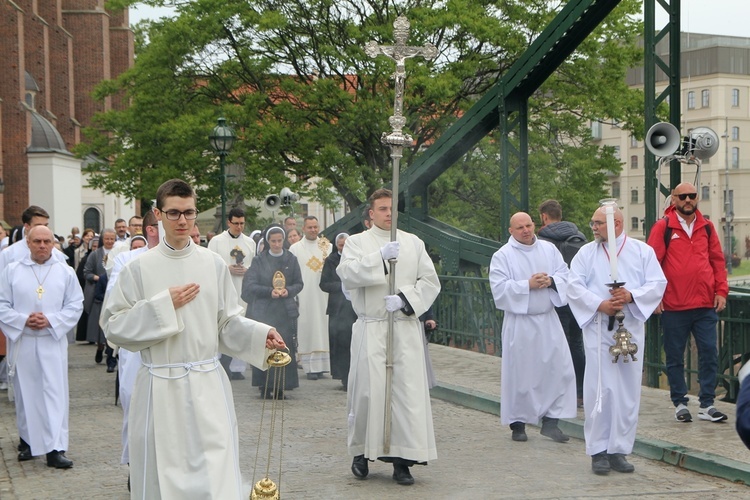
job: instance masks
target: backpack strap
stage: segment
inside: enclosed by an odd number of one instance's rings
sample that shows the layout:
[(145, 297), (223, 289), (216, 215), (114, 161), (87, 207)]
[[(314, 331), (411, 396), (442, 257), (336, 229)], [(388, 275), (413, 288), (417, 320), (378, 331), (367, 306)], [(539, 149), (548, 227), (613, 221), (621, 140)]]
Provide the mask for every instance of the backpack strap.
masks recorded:
[[(665, 252), (668, 248), (670, 243), (673, 230), (672, 228), (668, 226), (668, 218), (669, 217), (665, 216), (661, 219), (665, 221), (664, 243), (665, 247)], [(712, 234), (712, 223), (708, 222), (704, 227), (706, 231), (709, 244)]]

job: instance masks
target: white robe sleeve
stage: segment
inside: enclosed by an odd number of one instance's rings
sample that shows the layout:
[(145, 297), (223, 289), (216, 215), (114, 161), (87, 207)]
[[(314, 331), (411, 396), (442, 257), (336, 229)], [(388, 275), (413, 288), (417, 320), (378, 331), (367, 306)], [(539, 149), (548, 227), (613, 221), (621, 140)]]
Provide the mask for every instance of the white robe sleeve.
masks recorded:
[(601, 297), (596, 293), (589, 290), (586, 283), (586, 277), (594, 264), (592, 260), (596, 246), (592, 245), (590, 246), (585, 246), (576, 254), (571, 263), (571, 269), (568, 290), (568, 297), (569, 305), (580, 327), (583, 329), (596, 317), (600, 304), (607, 297)]
[[(398, 288), (398, 292), (402, 293), (406, 298), (414, 312), (415, 316), (419, 317), (427, 311), (436, 299), (441, 289), (440, 283), (432, 261), (426, 251), (422, 242), (418, 238), (414, 237), (415, 251), (417, 259), (417, 279), (415, 284), (403, 285)], [(380, 256), (379, 250), (377, 255)]]
[[(58, 311), (54, 312), (45, 312), (45, 316), (51, 325), (47, 329), (55, 340), (60, 340), (66, 336), (77, 324), (83, 311), (83, 293), (77, 278), (73, 271), (65, 273), (66, 277), (65, 289), (62, 308)], [(57, 265), (70, 267), (66, 263), (61, 262)]]
[(625, 288), (630, 291), (633, 297), (633, 303), (626, 305), (628, 312), (640, 321), (644, 322), (648, 319), (659, 304), (663, 296), (667, 283), (666, 278), (653, 250), (650, 246), (641, 246), (642, 251), (641, 260), (645, 277), (644, 283), (639, 287), (632, 289), (628, 287), (626, 282)]
[(530, 288), (528, 279), (516, 280), (512, 279), (511, 264), (506, 253), (498, 250), (492, 257), (490, 265), (489, 280), (494, 301), (497, 308), (510, 313), (519, 314), (527, 314), (529, 310)]
[(2, 327), (2, 332), (11, 340), (15, 342), (21, 335), (24, 329), (29, 315), (20, 313), (14, 309), (12, 278), (12, 269), (16, 266), (8, 265), (2, 271), (0, 275), (0, 324)]
[(343, 286), (350, 291), (359, 288), (381, 285), (387, 285), (388, 279), (386, 274), (383, 260), (379, 248), (374, 252), (366, 252), (361, 245), (361, 238), (352, 238), (350, 237), (344, 247), (339, 265), (336, 271), (342, 281)]
[(108, 340), (121, 347), (134, 352), (148, 348), (184, 330), (184, 325), (178, 316), (174, 307), (169, 290), (164, 290), (149, 298), (142, 298), (143, 294), (138, 283), (133, 274), (133, 266), (126, 266), (121, 272), (114, 287), (107, 299), (101, 312), (100, 324)]

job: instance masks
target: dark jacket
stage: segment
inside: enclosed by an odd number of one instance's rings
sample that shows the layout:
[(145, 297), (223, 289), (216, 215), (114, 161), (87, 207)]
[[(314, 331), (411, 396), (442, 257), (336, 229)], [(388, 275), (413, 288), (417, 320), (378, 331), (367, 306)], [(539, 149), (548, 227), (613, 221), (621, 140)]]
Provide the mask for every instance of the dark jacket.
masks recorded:
[[(724, 257), (718, 235), (715, 228), (697, 209), (691, 239), (684, 231), (672, 206), (666, 210), (666, 218), (656, 222), (652, 228), (647, 242), (653, 249), (667, 279), (667, 287), (663, 297), (663, 308), (667, 311), (681, 311), (699, 308), (713, 308), (715, 295), (728, 296), (727, 274)], [(672, 232), (668, 248), (665, 244), (664, 237), (667, 226)], [(707, 225), (711, 225), (710, 231), (705, 230)]]
[(341, 285), (341, 279), (335, 271), (340, 262), (341, 256), (335, 249), (325, 260), (321, 275), (319, 286), (321, 290), (329, 294), (326, 314), (332, 317), (345, 313), (351, 314), (350, 310), (353, 311), (350, 301), (344, 296)]
[(586, 240), (585, 236), (574, 223), (565, 221), (551, 223), (541, 228), (538, 233), (538, 238), (555, 243), (564, 241), (573, 236), (578, 236), (583, 239)]

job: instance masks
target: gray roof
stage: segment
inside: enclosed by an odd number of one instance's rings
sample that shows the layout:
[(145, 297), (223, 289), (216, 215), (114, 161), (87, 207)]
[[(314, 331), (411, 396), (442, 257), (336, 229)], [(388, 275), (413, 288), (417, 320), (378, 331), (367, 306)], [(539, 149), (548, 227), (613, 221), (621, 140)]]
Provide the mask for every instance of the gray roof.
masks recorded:
[(26, 151), (30, 153), (43, 152), (57, 152), (70, 155), (71, 154), (68, 150), (59, 132), (51, 122), (35, 111), (29, 111), (31, 115), (32, 126), (31, 141)]

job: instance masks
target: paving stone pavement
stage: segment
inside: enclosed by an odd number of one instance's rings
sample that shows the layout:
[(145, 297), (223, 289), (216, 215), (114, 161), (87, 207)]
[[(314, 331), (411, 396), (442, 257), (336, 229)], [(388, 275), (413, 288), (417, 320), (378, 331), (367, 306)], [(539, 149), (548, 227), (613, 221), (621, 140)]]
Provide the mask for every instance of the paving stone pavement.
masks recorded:
[[(476, 498), (480, 499), (611, 498), (647, 495), (651, 498), (748, 498), (749, 487), (636, 456), (632, 457), (636, 473), (595, 476), (590, 470), (590, 459), (585, 455), (583, 442), (576, 438), (563, 445), (542, 437), (531, 427), (527, 444), (510, 441), (510, 432), (501, 426), (496, 416), (433, 398), (433, 411), (439, 458), (427, 466), (412, 469), (417, 483), (410, 487), (398, 486), (391, 478), (391, 466), (378, 462), (370, 464), (370, 476), (365, 480), (355, 479), (349, 471), (351, 460), (346, 451), (346, 395), (339, 382), (327, 378), (313, 382), (301, 377), (300, 387), (290, 393), (284, 407), (283, 473), (280, 485), (283, 499), (453, 499)], [(93, 345), (70, 345), (70, 449), (66, 455), (76, 463), (71, 470), (56, 470), (46, 467), (43, 457), (20, 464), (16, 458), (17, 435), (13, 407), (0, 392), (0, 500), (53, 499), (126, 499), (127, 466), (119, 465), (121, 408), (114, 405), (114, 375), (105, 373), (105, 365), (95, 365)], [(430, 346), (439, 380), (491, 393), (499, 393), (498, 358), (466, 353), (441, 346)], [(239, 423), (242, 468), (248, 486), (252, 479), (262, 401), (248, 380), (232, 382)], [(695, 426), (691, 431), (709, 430)], [(265, 464), (265, 450), (259, 459)], [(271, 476), (277, 468), (275, 458)]]

